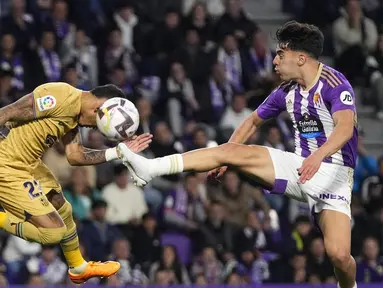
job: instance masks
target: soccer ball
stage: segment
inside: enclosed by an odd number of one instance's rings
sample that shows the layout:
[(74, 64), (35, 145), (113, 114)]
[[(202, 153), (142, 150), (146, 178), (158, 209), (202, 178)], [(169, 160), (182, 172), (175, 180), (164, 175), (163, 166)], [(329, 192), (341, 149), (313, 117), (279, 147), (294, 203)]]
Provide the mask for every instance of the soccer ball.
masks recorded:
[(116, 97), (107, 100), (98, 110), (96, 118), (98, 130), (107, 138), (111, 140), (120, 141), (132, 137), (135, 133), (138, 128), (139, 124), (139, 114), (137, 109), (134, 104), (130, 101), (123, 98)]

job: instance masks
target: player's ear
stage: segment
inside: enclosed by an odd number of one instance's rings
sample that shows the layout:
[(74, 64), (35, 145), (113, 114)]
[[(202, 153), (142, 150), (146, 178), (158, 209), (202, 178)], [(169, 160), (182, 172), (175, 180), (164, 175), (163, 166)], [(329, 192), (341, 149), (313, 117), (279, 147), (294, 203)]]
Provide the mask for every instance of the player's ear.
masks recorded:
[(305, 64), (307, 60), (307, 59), (306, 55), (302, 54), (299, 54), (298, 57), (298, 65), (301, 66)]

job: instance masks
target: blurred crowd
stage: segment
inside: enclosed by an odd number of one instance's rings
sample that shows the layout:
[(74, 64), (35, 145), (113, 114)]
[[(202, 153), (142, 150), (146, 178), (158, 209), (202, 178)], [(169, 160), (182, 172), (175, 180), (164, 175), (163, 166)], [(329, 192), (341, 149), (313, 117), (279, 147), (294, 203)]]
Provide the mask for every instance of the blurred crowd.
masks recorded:
[[(147, 157), (158, 157), (205, 147), (213, 147), (227, 141), (233, 131), (265, 98), (280, 83), (273, 70), (274, 52), (267, 33), (260, 28), (244, 10), (242, 0), (139, 0), (135, 1), (101, 0), (0, 0), (1, 34), (0, 67), (0, 105), (7, 105), (46, 81), (63, 81), (84, 90), (111, 82), (122, 89), (140, 111), (140, 125), (138, 133), (151, 132), (154, 136), (152, 144), (145, 153)], [(61, 183), (65, 196), (72, 205), (85, 258), (92, 261), (118, 260), (121, 264), (120, 273), (101, 283), (109, 285), (229, 284), (260, 283), (335, 283), (332, 266), (326, 257), (322, 237), (309, 218), (306, 204), (282, 196), (270, 195), (254, 182), (233, 171), (228, 171), (219, 182), (208, 182), (205, 174), (188, 174), (159, 177), (143, 189), (134, 186), (124, 165), (117, 161), (90, 167), (71, 167), (66, 160), (63, 143), (57, 143), (43, 158)], [(284, 0), (284, 9), (298, 19), (318, 25), (326, 36), (325, 55), (333, 58), (335, 64), (354, 84), (373, 90), (363, 101), (367, 105), (375, 105), (377, 113), (383, 110), (382, 101), (383, 39), (380, 33), (382, 1)], [(360, 129), (357, 166), (355, 173), (352, 209), (352, 252), (358, 261), (358, 282), (383, 282), (383, 263), (380, 258), (383, 241), (383, 160), (370, 156), (363, 143), (364, 132)], [(40, 246), (3, 233), (1, 237), (0, 284), (69, 284), (66, 265), (58, 246)], [(288, 151), (294, 151), (291, 121), (282, 114), (278, 119), (267, 123), (249, 139), (248, 144), (261, 144)], [(95, 149), (104, 149), (112, 145), (96, 130), (82, 129), (84, 146)]]

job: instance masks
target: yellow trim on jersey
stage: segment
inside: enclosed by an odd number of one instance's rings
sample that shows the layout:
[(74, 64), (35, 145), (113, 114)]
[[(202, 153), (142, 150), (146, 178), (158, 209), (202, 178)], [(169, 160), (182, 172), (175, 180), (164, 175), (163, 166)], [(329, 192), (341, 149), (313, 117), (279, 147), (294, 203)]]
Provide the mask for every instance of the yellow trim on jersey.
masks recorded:
[(316, 76), (314, 80), (311, 84), (312, 85), (307, 86), (307, 88), (302, 91), (308, 91), (310, 90), (315, 86), (319, 79), (322, 73), (323, 65), (323, 63), (320, 63)]

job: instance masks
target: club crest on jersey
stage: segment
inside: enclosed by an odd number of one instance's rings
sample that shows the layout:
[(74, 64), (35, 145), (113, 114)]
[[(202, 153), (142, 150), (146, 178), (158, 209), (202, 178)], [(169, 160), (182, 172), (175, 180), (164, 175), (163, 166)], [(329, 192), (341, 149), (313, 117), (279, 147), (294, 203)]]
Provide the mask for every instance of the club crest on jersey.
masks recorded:
[(320, 93), (316, 92), (313, 97), (313, 102), (315, 107), (318, 108), (322, 105), (321, 104), (322, 101)]
[(307, 113), (306, 112), (298, 122), (297, 120), (297, 128), (300, 133), (301, 136), (307, 139), (311, 138), (315, 138), (321, 135), (324, 131), (323, 125), (321, 121), (318, 119)]
[(39, 98), (36, 99), (38, 109), (42, 112), (43, 111), (51, 109), (55, 107), (56, 105), (56, 101), (55, 97), (51, 95), (49, 95)]

